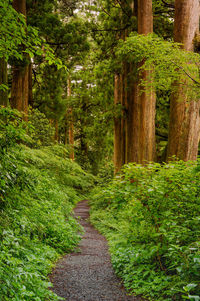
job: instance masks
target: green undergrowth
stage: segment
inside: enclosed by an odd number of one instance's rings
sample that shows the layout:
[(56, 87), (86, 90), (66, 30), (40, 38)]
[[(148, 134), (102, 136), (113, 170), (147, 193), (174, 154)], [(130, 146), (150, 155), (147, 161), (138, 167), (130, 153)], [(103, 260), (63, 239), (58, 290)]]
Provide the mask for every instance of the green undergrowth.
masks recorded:
[(200, 162), (173, 162), (162, 166), (158, 164), (151, 164), (145, 167), (138, 165), (130, 164), (124, 167), (121, 175), (116, 176), (114, 180), (103, 189), (96, 189), (93, 193), (93, 197), (91, 213), (91, 222), (108, 238), (113, 266), (117, 274), (123, 279), (125, 286), (129, 291), (137, 295), (142, 295), (151, 300), (200, 300), (200, 212)]
[[(66, 148), (59, 146), (54, 146), (44, 147), (40, 149), (31, 149), (25, 146), (16, 144), (12, 146), (1, 148), (0, 181), (0, 299), (2, 301), (23, 301), (27, 300), (44, 301), (60, 300), (52, 291), (47, 288), (51, 286), (48, 280), (48, 275), (51, 271), (53, 264), (61, 255), (74, 249), (80, 238), (79, 232), (82, 230), (73, 216), (72, 211), (75, 204), (80, 200), (84, 199), (84, 196), (91, 187), (93, 182), (92, 176), (85, 173), (77, 164), (66, 158)], [(15, 134), (15, 126), (11, 126), (11, 130), (6, 128), (7, 137), (12, 141), (12, 130)], [(6, 135), (0, 137), (2, 147)], [(17, 130), (19, 133), (19, 126)]]

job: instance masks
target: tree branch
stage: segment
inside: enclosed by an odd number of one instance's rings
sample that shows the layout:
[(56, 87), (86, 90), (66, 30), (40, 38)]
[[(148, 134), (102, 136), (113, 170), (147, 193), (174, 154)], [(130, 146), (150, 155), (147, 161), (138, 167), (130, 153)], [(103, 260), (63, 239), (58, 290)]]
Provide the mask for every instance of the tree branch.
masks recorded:
[(175, 65), (185, 73), (196, 85), (200, 86), (200, 82), (198, 81), (189, 74), (183, 67), (178, 65), (176, 62), (172, 61)]
[(174, 10), (175, 6), (175, 5), (171, 3), (171, 4), (165, 1), (166, 0), (161, 0), (166, 7), (173, 8)]

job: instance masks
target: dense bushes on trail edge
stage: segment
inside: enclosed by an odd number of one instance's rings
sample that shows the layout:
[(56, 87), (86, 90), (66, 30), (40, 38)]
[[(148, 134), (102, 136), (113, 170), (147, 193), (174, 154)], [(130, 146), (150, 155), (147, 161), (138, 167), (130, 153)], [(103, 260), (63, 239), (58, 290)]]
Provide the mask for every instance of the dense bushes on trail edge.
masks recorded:
[(91, 215), (91, 222), (108, 238), (113, 265), (117, 273), (124, 281), (126, 288), (137, 294), (141, 294), (154, 300), (183, 300), (188, 299), (196, 301), (200, 299), (200, 284), (199, 280), (200, 264), (200, 170), (200, 162), (184, 162), (180, 161), (163, 165), (153, 164), (144, 167), (140, 165), (130, 164), (124, 167), (122, 174), (117, 176), (103, 191), (97, 190), (93, 197)]
[[(32, 301), (61, 300), (47, 288), (52, 285), (48, 282), (47, 274), (51, 271), (52, 264), (63, 252), (67, 252), (73, 249), (79, 241), (79, 235), (77, 234), (80, 229), (76, 221), (71, 213), (72, 209), (76, 202), (83, 198), (84, 192), (89, 189), (93, 180), (91, 176), (87, 175), (77, 164), (66, 158), (66, 151), (64, 147), (59, 146), (45, 147), (33, 150), (27, 147), (14, 144), (9, 144), (9, 149), (6, 148), (6, 140), (5, 143), (5, 148), (1, 149), (0, 180), (0, 297), (0, 301)], [(20, 131), (9, 124), (6, 130), (7, 139), (10, 137), (11, 142), (13, 136), (11, 132)], [(1, 138), (5, 139), (6, 135)]]

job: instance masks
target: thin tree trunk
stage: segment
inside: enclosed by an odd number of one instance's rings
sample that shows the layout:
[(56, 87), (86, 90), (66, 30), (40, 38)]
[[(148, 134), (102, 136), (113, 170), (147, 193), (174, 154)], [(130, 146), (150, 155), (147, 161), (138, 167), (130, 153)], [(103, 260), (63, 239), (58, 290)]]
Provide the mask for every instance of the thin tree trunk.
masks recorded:
[[(71, 107), (68, 114), (69, 118), (69, 137), (70, 153), (70, 159), (74, 160), (74, 131), (73, 114)], [(70, 97), (71, 97), (71, 80), (69, 76), (68, 81), (67, 96)]]
[[(115, 115), (114, 122), (114, 159), (115, 173), (119, 172), (123, 164), (122, 157), (122, 153), (121, 142), (122, 138), (121, 136), (122, 132), (121, 127), (121, 116), (116, 116)], [(121, 78), (120, 74), (115, 74), (114, 91), (114, 103), (117, 109), (118, 104), (119, 105), (121, 105)], [(118, 109), (117, 111), (117, 115), (118, 115)]]
[[(124, 60), (122, 67), (122, 73), (120, 77), (121, 81), (120, 83), (121, 85), (121, 102), (122, 108), (121, 127), (121, 148), (122, 164), (123, 166), (126, 162), (127, 164), (127, 145), (126, 141), (127, 137), (127, 64)], [(121, 34), (121, 39), (123, 39), (125, 41), (127, 37), (127, 30), (124, 30)]]
[(55, 120), (55, 134), (54, 139), (57, 143), (59, 139), (59, 131), (58, 120)]
[(71, 109), (70, 108), (69, 115), (71, 119), (69, 123), (69, 144), (71, 148), (70, 151), (70, 159), (74, 160), (74, 124), (72, 118), (73, 118), (73, 114)]
[(64, 132), (65, 130), (64, 137), (64, 145), (67, 145), (68, 143), (68, 125), (67, 118), (67, 114), (66, 112), (65, 119), (65, 127)]
[(124, 143), (123, 141), (124, 147), (124, 162), (125, 164), (128, 163), (128, 155), (127, 151), (128, 147), (128, 113), (127, 115), (128, 109), (128, 77), (129, 65), (126, 61), (125, 63), (124, 61), (123, 68), (124, 83), (123, 85), (124, 93), (123, 108), (124, 127)]
[[(24, 55), (24, 60), (21, 66), (17, 65), (13, 66), (13, 76), (12, 80), (11, 97), (11, 106), (24, 113), (24, 120), (28, 120), (28, 103), (29, 87), (28, 83), (29, 75), (29, 68), (28, 63), (25, 62), (29, 60), (28, 55)], [(22, 13), (26, 18), (26, 0), (13, 0), (13, 7), (17, 12)]]
[[(4, 58), (1, 58), (0, 61), (0, 85), (3, 84), (3, 85), (7, 85), (8, 81), (7, 74), (7, 63)], [(0, 105), (5, 106), (9, 105), (8, 104), (8, 91), (6, 90), (1, 90), (0, 88)]]
[[(193, 101), (186, 91), (183, 90), (180, 84), (176, 83), (176, 91), (172, 95), (170, 105), (169, 141), (168, 139), (167, 158), (169, 159), (173, 156), (185, 161), (190, 160), (196, 160), (197, 158), (200, 133), (200, 119), (199, 115), (200, 105), (200, 101)], [(174, 41), (177, 42), (182, 43), (182, 49), (189, 51), (194, 51), (193, 43), (194, 37), (199, 31), (199, 0), (176, 0), (175, 3)]]
[[(137, 97), (136, 92), (137, 91), (136, 78), (137, 69), (136, 68), (132, 63), (128, 63), (126, 69), (127, 67), (127, 89), (126, 110), (126, 163), (133, 162), (139, 162), (138, 155), (137, 153), (139, 149), (136, 143), (140, 139), (137, 137), (139, 134), (139, 120), (135, 120), (138, 116), (138, 107), (136, 104)], [(138, 12), (137, 1), (139, 0), (135, 0), (130, 3), (130, 4), (133, 16), (137, 17)]]

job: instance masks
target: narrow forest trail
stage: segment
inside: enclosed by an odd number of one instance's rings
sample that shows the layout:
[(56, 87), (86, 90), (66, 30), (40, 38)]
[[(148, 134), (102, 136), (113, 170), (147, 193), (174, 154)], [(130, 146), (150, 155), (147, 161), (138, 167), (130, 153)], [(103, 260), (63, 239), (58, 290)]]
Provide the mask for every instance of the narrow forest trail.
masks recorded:
[(51, 280), (54, 286), (53, 291), (63, 298), (67, 301), (81, 301), (85, 300), (90, 301), (124, 301), (128, 300), (137, 301), (141, 300), (139, 297), (128, 296), (120, 281), (116, 276), (111, 265), (107, 242), (105, 238), (88, 222), (89, 214), (89, 209), (88, 202), (85, 200), (79, 203), (75, 210), (75, 214), (77, 218), (80, 217), (80, 224), (84, 227), (85, 233), (78, 247), (79, 247), (78, 252), (67, 255), (59, 261), (51, 276)]

